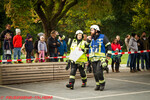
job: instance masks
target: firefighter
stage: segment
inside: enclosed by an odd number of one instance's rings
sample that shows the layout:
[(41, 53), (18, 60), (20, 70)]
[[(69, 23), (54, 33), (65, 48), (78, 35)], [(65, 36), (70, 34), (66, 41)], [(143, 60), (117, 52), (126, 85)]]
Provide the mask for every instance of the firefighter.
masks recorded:
[(73, 60), (69, 59), (69, 60), (68, 64), (69, 63), (66, 68), (66, 70), (68, 70), (71, 63), (71, 70), (70, 75), (69, 82), (66, 86), (67, 88), (74, 89), (75, 77), (77, 69), (79, 69), (81, 78), (82, 79), (82, 83), (81, 87), (86, 87), (87, 78), (85, 68), (85, 62), (87, 62), (87, 55), (86, 57), (87, 50), (89, 46), (88, 43), (83, 40), (83, 32), (81, 30), (77, 30), (75, 34), (75, 39), (70, 39), (72, 38), (67, 39), (63, 34), (63, 37), (62, 38), (66, 40), (68, 44), (68, 46), (71, 42), (70, 51), (70, 52), (74, 51), (76, 47), (77, 47), (84, 52), (80, 58), (75, 62)]
[(105, 80), (103, 75), (103, 71), (107, 65), (107, 59), (110, 59), (111, 55), (111, 44), (108, 39), (105, 35), (100, 33), (100, 29), (98, 25), (93, 25), (90, 27), (91, 35), (92, 36), (88, 37), (88, 42), (90, 43), (89, 48), (89, 57), (92, 64), (93, 70), (94, 75), (96, 83), (96, 87), (95, 90), (98, 90), (103, 91), (105, 86)]

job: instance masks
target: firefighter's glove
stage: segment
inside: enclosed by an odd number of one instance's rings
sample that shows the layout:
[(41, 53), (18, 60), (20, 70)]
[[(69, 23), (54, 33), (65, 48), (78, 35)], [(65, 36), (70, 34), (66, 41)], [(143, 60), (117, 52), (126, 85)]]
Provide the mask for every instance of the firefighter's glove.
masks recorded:
[(66, 68), (64, 69), (68, 70), (69, 69), (71, 65), (71, 61), (69, 59), (67, 66), (66, 64)]
[(101, 64), (103, 68), (106, 68), (107, 66), (106, 58), (102, 58), (101, 60)]

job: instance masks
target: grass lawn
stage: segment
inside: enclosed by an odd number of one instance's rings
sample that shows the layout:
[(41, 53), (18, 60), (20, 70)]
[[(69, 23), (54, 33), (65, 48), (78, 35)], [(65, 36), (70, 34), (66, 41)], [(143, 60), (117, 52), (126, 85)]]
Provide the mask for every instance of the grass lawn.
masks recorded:
[(124, 54), (121, 59), (121, 61), (122, 59), (121, 64), (127, 64), (128, 56), (128, 54)]
[[(122, 54), (121, 60), (121, 64), (127, 64), (128, 54), (124, 54), (123, 56)], [(113, 59), (109, 60), (109, 64), (111, 64), (112, 60)]]

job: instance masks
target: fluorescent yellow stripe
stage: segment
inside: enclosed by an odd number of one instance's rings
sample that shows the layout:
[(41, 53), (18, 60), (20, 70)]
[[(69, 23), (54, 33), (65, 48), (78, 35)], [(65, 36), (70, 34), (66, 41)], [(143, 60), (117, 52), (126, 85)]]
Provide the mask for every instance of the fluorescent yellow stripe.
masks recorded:
[(108, 52), (108, 54), (112, 54), (112, 51), (108, 50), (107, 54)]
[(99, 82), (100, 84), (105, 82), (105, 80), (99, 80)]
[(63, 35), (62, 37), (63, 41), (65, 39), (65, 35)]
[(69, 45), (71, 41), (71, 40), (69, 37), (68, 44)]
[(82, 80), (86, 80), (88, 78), (86, 77), (81, 77)]
[(71, 79), (75, 79), (75, 76), (70, 76)]
[(99, 82), (96, 82), (96, 85), (100, 85)]
[(110, 45), (112, 44), (109, 42), (105, 45), (106, 48), (109, 44)]
[(101, 42), (99, 45), (99, 54), (101, 51)]

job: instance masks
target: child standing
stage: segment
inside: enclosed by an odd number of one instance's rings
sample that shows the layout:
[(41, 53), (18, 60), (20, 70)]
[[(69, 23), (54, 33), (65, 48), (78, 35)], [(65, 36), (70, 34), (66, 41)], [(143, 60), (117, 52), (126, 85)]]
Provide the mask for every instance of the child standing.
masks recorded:
[(40, 36), (40, 39), (38, 43), (38, 47), (39, 57), (39, 62), (41, 62), (41, 56), (43, 61), (44, 62), (45, 62), (44, 58), (45, 60), (45, 52), (47, 52), (47, 46), (46, 45), (44, 36)]
[(31, 35), (28, 35), (27, 39), (26, 40), (25, 45), (26, 55), (27, 53), (26, 57), (27, 61), (25, 62), (30, 63), (31, 63), (31, 60), (28, 59), (31, 59), (31, 55), (33, 48), (33, 41), (32, 43), (33, 40)]
[[(13, 45), (11, 39), (11, 37), (9, 33), (6, 33), (4, 40), (4, 53), (5, 57), (4, 55), (6, 61), (7, 60), (11, 60), (11, 56), (12, 52), (11, 50), (13, 49)], [(6, 63), (10, 63), (12, 62), (8, 62)]]
[(45, 34), (41, 32), (39, 33), (38, 34), (37, 39), (34, 44), (35, 57), (34, 63), (35, 61), (35, 63), (38, 62), (39, 55), (38, 50), (38, 41), (40, 40), (40, 36), (44, 36), (45, 38)]
[[(14, 53), (14, 58), (15, 60), (18, 54), (18, 59), (20, 59), (21, 54), (22, 40), (22, 36), (19, 34), (21, 34), (21, 30), (17, 28), (16, 29), (16, 34), (13, 39)], [(21, 61), (18, 61), (18, 63), (22, 63)], [(13, 63), (17, 63), (16, 61)]]

